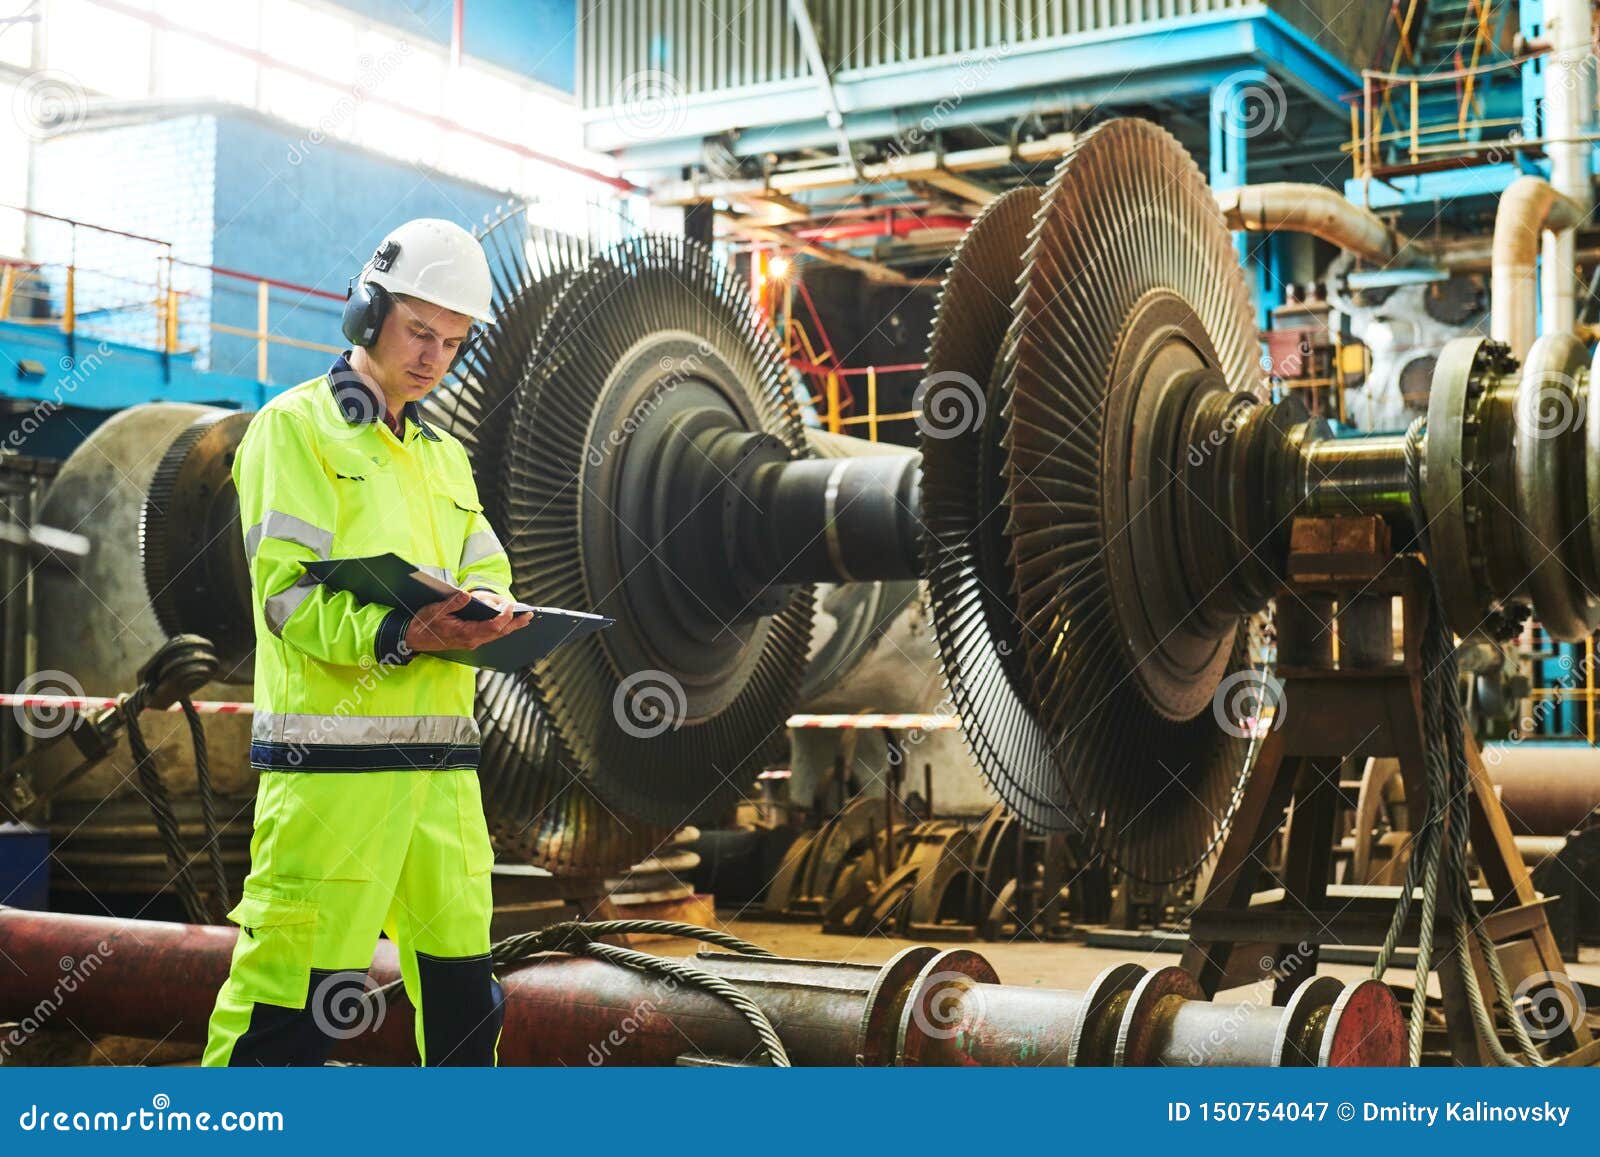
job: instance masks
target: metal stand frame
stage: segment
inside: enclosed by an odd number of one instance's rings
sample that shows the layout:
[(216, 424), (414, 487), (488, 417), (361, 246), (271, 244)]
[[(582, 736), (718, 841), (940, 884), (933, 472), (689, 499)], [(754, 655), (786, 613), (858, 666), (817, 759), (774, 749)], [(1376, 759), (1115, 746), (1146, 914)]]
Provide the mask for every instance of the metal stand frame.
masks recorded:
[[(1288, 582), (1277, 598), (1279, 708), (1191, 922), (1183, 963), (1206, 993), (1275, 976), (1274, 1003), (1281, 1004), (1316, 972), (1321, 943), (1381, 944), (1399, 888), (1329, 888), (1330, 864), (1340, 803), (1340, 766), (1345, 758), (1397, 757), (1411, 811), (1419, 816), (1426, 798), (1422, 712), (1422, 642), (1431, 587), (1420, 561), (1391, 554), (1386, 526), (1376, 517), (1297, 518), (1292, 537)], [(1480, 911), (1513, 992), (1524, 982), (1545, 973), (1570, 1008), (1584, 1008), (1565, 972), (1542, 900), (1538, 897), (1470, 732), (1466, 748), (1472, 783), (1470, 845), (1490, 892)], [(1490, 1058), (1476, 1037), (1452, 938), (1443, 926), (1434, 940), (1450, 1051), (1456, 1063), (1483, 1064)], [(1600, 1061), (1600, 1045), (1580, 1016), (1570, 1030), (1547, 1042), (1565, 1065)], [(1279, 829), (1284, 828), (1282, 888), (1258, 893), (1268, 850)], [(1492, 1003), (1494, 991), (1477, 944), (1471, 948), (1481, 990)], [(1403, 607), (1403, 647), (1394, 653), (1393, 606), (1397, 598)], [(1416, 945), (1420, 916), (1416, 904), (1400, 943)], [(1337, 625), (1338, 662), (1332, 645)]]

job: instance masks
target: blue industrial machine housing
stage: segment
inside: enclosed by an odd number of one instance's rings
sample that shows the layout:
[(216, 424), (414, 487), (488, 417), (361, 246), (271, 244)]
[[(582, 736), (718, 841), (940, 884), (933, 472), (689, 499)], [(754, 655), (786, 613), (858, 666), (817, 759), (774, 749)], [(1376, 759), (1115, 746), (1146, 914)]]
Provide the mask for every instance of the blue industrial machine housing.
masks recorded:
[(12, 823), (0, 823), (0, 905), (44, 911), (48, 909), (49, 853), (49, 832), (43, 828)]

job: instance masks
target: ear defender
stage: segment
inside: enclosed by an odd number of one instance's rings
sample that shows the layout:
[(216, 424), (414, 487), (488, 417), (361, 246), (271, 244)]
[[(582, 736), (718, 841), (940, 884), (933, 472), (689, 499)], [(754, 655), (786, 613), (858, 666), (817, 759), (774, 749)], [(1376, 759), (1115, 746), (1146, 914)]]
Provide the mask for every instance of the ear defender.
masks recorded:
[(347, 340), (360, 347), (370, 347), (375, 343), (389, 304), (389, 294), (380, 286), (373, 285), (361, 279), (352, 279), (347, 288), (347, 296), (342, 313), (342, 331)]
[(375, 344), (391, 302), (391, 297), (386, 289), (367, 280), (367, 271), (388, 272), (401, 248), (395, 241), (387, 241), (375, 252), (367, 267), (347, 284), (347, 295), (342, 314), (342, 331), (347, 340), (360, 347), (369, 347)]

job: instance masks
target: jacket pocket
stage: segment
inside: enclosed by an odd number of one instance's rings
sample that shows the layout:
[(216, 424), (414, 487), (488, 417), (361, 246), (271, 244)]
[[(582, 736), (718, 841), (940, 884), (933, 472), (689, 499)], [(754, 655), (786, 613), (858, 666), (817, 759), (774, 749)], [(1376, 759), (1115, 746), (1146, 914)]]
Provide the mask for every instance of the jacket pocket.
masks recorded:
[(483, 507), (477, 496), (474, 484), (469, 480), (465, 482), (451, 479), (442, 488), (451, 501), (460, 511), (468, 513), (482, 513)]
[(324, 463), (330, 475), (336, 505), (336, 557), (358, 557), (396, 548), (396, 530), (403, 534), (410, 517), (392, 462), (382, 454), (369, 452), (357, 446), (336, 443), (324, 449)]
[(230, 972), (230, 983), (242, 999), (294, 1009), (303, 1008), (307, 999), (316, 933), (317, 904), (247, 892), (227, 917), (241, 928)]
[(465, 572), (462, 566), (464, 544), (471, 533), (483, 508), (470, 481), (447, 478), (439, 484), (435, 492), (435, 515), (439, 538), (438, 546), (441, 553), (443, 564), (451, 569), (453, 576), (458, 583)]
[(388, 464), (381, 456), (373, 455), (356, 446), (336, 443), (323, 448), (324, 461), (337, 480), (352, 482), (363, 482), (388, 473)]

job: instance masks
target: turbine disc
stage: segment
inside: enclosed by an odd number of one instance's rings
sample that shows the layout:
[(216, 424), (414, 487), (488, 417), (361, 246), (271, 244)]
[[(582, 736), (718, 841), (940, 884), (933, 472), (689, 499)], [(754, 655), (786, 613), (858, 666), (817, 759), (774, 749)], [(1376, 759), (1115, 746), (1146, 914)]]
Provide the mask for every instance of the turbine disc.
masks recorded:
[(532, 681), (587, 788), (622, 816), (670, 827), (715, 819), (750, 787), (760, 769), (786, 752), (783, 721), (793, 707), (805, 666), (812, 616), (812, 589), (802, 586), (769, 614), (735, 623), (706, 619), (698, 632), (682, 631), (679, 615), (702, 616), (693, 590), (678, 582), (667, 599), (659, 588), (674, 583), (653, 543), (639, 538), (650, 508), (677, 481), (670, 471), (650, 476), (641, 462), (668, 462), (694, 450), (670, 421), (692, 411), (773, 436), (796, 458), (808, 453), (790, 372), (768, 328), (755, 316), (742, 283), (704, 248), (681, 238), (646, 235), (622, 241), (575, 270), (552, 305), (527, 362), (506, 453), (508, 544), (521, 598), (534, 603), (609, 614), (617, 623), (608, 630), (559, 648), (532, 668)]
[[(920, 440), (923, 462), (924, 569), (935, 630), (950, 696), (974, 760), (1006, 805), (1035, 830), (1082, 830), (1061, 788), (1050, 753), (1050, 736), (1035, 722), (1023, 671), (1020, 627), (1012, 610), (1010, 561), (1005, 545), (1004, 481), (1000, 440), (1004, 352), (1024, 250), (1043, 190), (1024, 186), (1007, 192), (984, 209), (959, 244), (940, 294), (927, 357)], [(971, 418), (952, 424), (935, 420), (945, 410)]]
[(483, 801), (493, 842), (502, 858), (536, 865), (561, 876), (599, 877), (649, 857), (672, 839), (672, 829), (617, 816), (590, 788), (551, 723), (528, 673), (483, 672), (478, 675), (475, 715), (482, 735), (479, 775)]
[[(479, 672), (475, 710), (481, 736), (479, 782), (491, 836), (501, 858), (534, 864), (560, 875), (602, 876), (645, 858), (671, 837), (672, 829), (633, 819), (621, 819), (588, 788), (577, 762), (550, 721), (536, 682), (528, 673)], [(507, 455), (507, 437), (534, 345), (553, 304), (570, 279), (589, 262), (593, 247), (586, 239), (535, 225), (521, 208), (499, 218), (480, 238), (490, 259), (497, 323), (467, 350), (446, 379), (422, 404), (428, 420), (452, 432), (467, 447), (486, 516), (504, 541), (510, 544), (505, 495), (512, 481)]]
[[(1249, 640), (1240, 618), (1198, 624), (1185, 607), (1210, 593), (1185, 589), (1189, 571), (1173, 551), (1164, 552), (1181, 482), (1157, 467), (1175, 454), (1176, 433), (1158, 425), (1179, 390), (1245, 387), (1259, 380), (1258, 351), (1249, 300), (1233, 242), (1201, 173), (1176, 138), (1146, 121), (1116, 120), (1095, 127), (1064, 157), (1048, 185), (1033, 227), (1014, 312), (1004, 384), (1004, 464), (1013, 603), (1020, 626), (1027, 696), (1034, 718), (1049, 736), (1064, 811), (1094, 818), (1101, 845), (1126, 871), (1147, 879), (1175, 879), (1193, 873), (1209, 854), (1234, 805), (1250, 742), (1212, 707), (1223, 680), (1249, 666)], [(1027, 780), (1039, 769), (1000, 766), (1001, 775)]]

